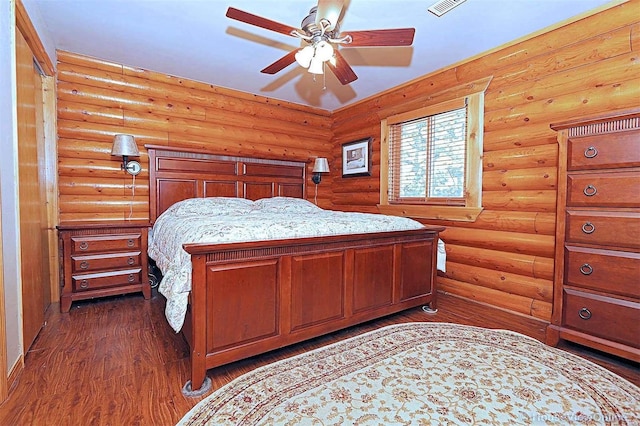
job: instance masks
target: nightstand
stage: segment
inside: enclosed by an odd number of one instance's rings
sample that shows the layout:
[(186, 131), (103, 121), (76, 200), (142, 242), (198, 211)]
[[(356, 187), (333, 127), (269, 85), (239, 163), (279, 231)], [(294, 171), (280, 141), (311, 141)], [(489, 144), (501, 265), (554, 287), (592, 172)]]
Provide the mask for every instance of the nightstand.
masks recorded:
[(61, 223), (57, 228), (59, 232), (60, 278), (61, 291), (60, 312), (68, 312), (73, 301), (137, 292), (142, 292), (145, 299), (150, 299), (151, 291), (148, 275), (147, 241), (150, 224), (146, 222), (123, 221), (121, 222), (93, 222)]

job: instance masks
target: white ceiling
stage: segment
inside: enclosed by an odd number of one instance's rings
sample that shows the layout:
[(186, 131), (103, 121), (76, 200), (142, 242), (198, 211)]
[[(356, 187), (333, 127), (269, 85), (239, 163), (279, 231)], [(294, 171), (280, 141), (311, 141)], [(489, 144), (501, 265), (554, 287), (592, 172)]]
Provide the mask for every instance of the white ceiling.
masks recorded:
[(605, 5), (620, 3), (603, 0), (468, 0), (439, 18), (426, 10), (436, 0), (349, 0), (341, 24), (341, 31), (412, 27), (417, 29), (412, 47), (346, 48), (340, 51), (360, 78), (345, 87), (330, 73), (316, 78), (294, 63), (275, 75), (261, 74), (260, 70), (301, 45), (298, 39), (229, 19), (224, 15), (229, 6), (297, 28), (314, 4), (312, 0), (22, 0), (30, 15), (35, 15), (45, 36), (59, 49), (251, 93), (330, 110), (336, 109), (543, 29)]

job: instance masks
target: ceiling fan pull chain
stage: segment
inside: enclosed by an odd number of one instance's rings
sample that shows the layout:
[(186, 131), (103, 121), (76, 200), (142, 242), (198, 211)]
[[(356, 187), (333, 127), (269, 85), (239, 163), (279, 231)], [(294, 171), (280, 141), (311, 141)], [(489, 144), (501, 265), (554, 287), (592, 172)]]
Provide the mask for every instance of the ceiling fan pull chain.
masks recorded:
[(323, 63), (323, 86), (322, 90), (326, 90), (326, 74), (325, 63)]

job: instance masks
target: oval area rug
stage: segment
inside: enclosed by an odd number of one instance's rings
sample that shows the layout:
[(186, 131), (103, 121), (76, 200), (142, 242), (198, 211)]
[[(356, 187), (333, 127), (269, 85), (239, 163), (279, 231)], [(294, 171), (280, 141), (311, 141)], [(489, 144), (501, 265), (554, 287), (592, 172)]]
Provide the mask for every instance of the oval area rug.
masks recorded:
[(235, 379), (198, 403), (181, 420), (178, 425), (467, 425), (567, 425), (640, 425), (640, 388), (621, 377), (589, 361), (514, 332), (443, 323), (405, 323), (385, 327), (259, 368)]

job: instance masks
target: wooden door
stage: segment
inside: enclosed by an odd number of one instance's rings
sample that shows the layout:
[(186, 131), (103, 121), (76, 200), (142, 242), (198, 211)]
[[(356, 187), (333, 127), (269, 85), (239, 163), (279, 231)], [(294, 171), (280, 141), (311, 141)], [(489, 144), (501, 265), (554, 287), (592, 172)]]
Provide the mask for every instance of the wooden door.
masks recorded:
[(46, 204), (43, 163), (44, 153), (42, 149), (42, 121), (37, 119), (42, 116), (42, 82), (41, 75), (34, 62), (34, 56), (21, 32), (16, 30), (16, 49), (18, 141), (18, 183), (20, 226), (20, 247), (22, 290), (23, 336), (23, 347), (25, 355), (44, 323), (44, 313), (50, 301), (50, 273), (48, 263), (48, 244), (43, 240), (47, 235), (47, 225), (43, 221)]

